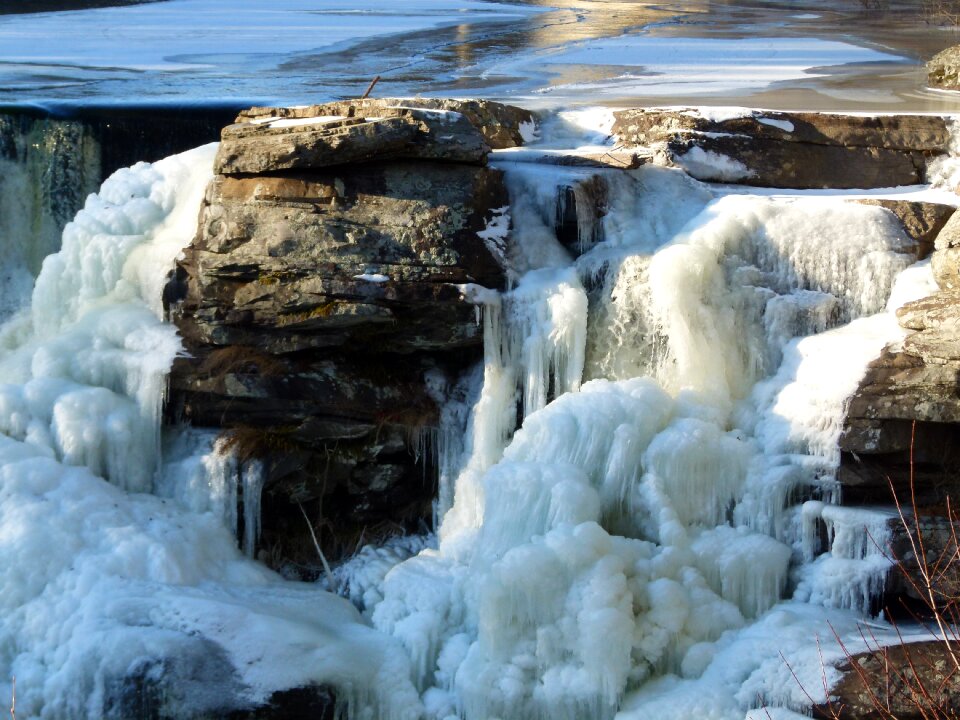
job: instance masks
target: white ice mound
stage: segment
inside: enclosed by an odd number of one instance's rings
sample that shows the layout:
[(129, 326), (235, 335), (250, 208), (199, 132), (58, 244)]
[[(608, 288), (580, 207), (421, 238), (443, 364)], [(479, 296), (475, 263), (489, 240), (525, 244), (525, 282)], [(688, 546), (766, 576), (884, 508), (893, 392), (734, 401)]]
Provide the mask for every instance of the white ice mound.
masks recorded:
[[(227, 470), (204, 456), (178, 460), (160, 473), (160, 415), (169, 367), (181, 347), (175, 328), (162, 322), (161, 290), (175, 257), (192, 239), (202, 192), (212, 176), (213, 145), (147, 165), (143, 163), (112, 175), (65, 230), (62, 251), (46, 259), (29, 310), (0, 329), (0, 534), (0, 697), (10, 698), (9, 678), (17, 678), (17, 714), (24, 717), (69, 718), (131, 717), (130, 699), (154, 693), (170, 716), (183, 718), (263, 704), (277, 690), (314, 685), (332, 686), (339, 703), (383, 718), (416, 719), (423, 707), (409, 679), (409, 662), (398, 644), (370, 628), (348, 602), (312, 586), (287, 582), (241, 555), (235, 539), (236, 497), (212, 481)], [(178, 497), (168, 501), (150, 493), (156, 490)]]
[[(781, 594), (791, 550), (771, 538), (741, 529), (722, 539), (741, 562), (710, 550), (718, 538), (696, 541), (706, 534), (701, 522), (713, 526), (743, 481), (751, 447), (739, 438), (691, 416), (649, 378), (615, 382), (592, 380), (578, 393), (568, 393), (527, 418), (499, 462), (483, 475), (485, 505), (481, 527), (447, 528), (439, 553), (429, 552), (394, 569), (386, 578), (385, 599), (374, 611), (374, 624), (402, 639), (420, 671), (430, 698), (460, 709), (467, 718), (502, 717), (598, 718), (612, 716), (627, 685), (666, 671), (681, 671), (692, 648), (744, 623), (744, 612), (753, 615), (771, 606)], [(712, 472), (730, 477), (729, 485), (698, 497), (699, 507), (691, 499)], [(675, 447), (687, 437), (691, 443), (679, 462), (656, 448)], [(747, 563), (747, 556), (759, 548), (764, 559)]]

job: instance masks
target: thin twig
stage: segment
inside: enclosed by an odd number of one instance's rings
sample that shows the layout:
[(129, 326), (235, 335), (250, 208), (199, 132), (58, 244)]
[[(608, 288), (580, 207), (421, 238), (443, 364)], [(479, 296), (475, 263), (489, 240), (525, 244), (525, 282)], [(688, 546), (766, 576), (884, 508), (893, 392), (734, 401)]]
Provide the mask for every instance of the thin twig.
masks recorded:
[(331, 592), (336, 592), (336, 583), (330, 566), (321, 548), (311, 522), (302, 504), (298, 502), (298, 506), (306, 521), (314, 545), (326, 573)]
[(361, 100), (366, 99), (379, 81), (381, 76), (376, 75), (370, 83), (366, 90), (363, 94), (359, 99)]

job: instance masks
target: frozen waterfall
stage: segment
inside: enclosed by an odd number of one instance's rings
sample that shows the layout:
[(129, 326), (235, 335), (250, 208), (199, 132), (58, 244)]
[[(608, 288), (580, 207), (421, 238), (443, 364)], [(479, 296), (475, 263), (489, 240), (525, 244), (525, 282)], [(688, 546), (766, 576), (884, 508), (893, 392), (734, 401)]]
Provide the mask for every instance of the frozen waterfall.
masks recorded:
[[(934, 289), (929, 269), (909, 255), (909, 240), (888, 211), (830, 194), (771, 195), (702, 184), (675, 170), (647, 167), (631, 171), (552, 167), (494, 159), (507, 173), (512, 202), (494, 227), (513, 285), (506, 293), (463, 285), (484, 331), (485, 362), (465, 377), (444, 410), (436, 444), (441, 474), (437, 546), (416, 539), (360, 555), (338, 573), (344, 589), (364, 610), (315, 586), (285, 581), (242, 553), (235, 536), (243, 518), (243, 549), (254, 554), (263, 474), (216, 450), (211, 430), (161, 426), (167, 373), (181, 346), (174, 327), (164, 321), (160, 298), (168, 269), (191, 237), (215, 150), (211, 146), (114, 173), (66, 228), (61, 250), (45, 259), (28, 305), (0, 328), (0, 698), (11, 695), (7, 678), (17, 677), (17, 710), (25, 717), (100, 717), (116, 681), (168, 661), (167, 699), (186, 714), (220, 709), (226, 684), (234, 696), (257, 704), (277, 687), (332, 686), (353, 719), (670, 720), (766, 718), (764, 707), (801, 709), (808, 700), (779, 655), (787, 656), (808, 690), (820, 688), (820, 662), (813, 640), (830, 622), (839, 633), (854, 633), (891, 565), (880, 551), (889, 514), (842, 508), (835, 476), (845, 403), (880, 348), (904, 337), (892, 311)], [(606, 212), (577, 222), (575, 248), (556, 239), (557, 201), (587, 206), (602, 190)]]

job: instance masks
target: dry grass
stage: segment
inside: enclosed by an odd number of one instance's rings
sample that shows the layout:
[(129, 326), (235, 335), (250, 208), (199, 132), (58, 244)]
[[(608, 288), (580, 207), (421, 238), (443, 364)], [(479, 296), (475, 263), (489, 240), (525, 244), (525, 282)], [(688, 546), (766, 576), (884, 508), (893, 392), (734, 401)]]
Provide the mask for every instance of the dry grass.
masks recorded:
[(224, 431), (218, 444), (219, 452), (223, 454), (234, 454), (241, 464), (257, 459), (267, 458), (274, 455), (285, 455), (296, 451), (301, 448), (292, 437), (297, 428), (279, 428), (273, 427), (269, 429), (246, 426), (238, 426)]
[(284, 374), (287, 370), (286, 365), (278, 359), (251, 346), (234, 345), (214, 350), (203, 360), (198, 369), (198, 374), (209, 377), (220, 377), (230, 374), (249, 374), (254, 373), (267, 376)]

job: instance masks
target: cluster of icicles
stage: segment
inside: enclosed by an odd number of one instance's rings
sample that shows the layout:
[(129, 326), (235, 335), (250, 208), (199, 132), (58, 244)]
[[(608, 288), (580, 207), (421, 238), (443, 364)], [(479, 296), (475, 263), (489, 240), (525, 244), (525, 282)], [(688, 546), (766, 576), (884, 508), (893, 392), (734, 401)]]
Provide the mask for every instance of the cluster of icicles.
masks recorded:
[[(352, 717), (493, 719), (741, 718), (766, 702), (780, 719), (807, 700), (793, 673), (815, 690), (821, 676), (812, 641), (827, 616), (839, 632), (852, 628), (882, 584), (888, 563), (881, 555), (887, 516), (840, 508), (834, 475), (844, 405), (872, 356), (902, 336), (890, 309), (933, 289), (926, 266), (912, 266), (908, 240), (889, 212), (833, 197), (781, 199), (722, 193), (661, 167), (603, 174), (608, 211), (575, 260), (554, 235), (557, 194), (588, 171), (509, 167), (511, 235), (488, 233), (510, 266), (514, 288), (502, 295), (464, 287), (481, 306), (485, 361), (463, 379), (429, 378), (434, 391), (447, 399), (437, 440), (441, 478), (437, 544), (409, 541), (366, 551), (337, 574), (364, 616), (321, 588), (285, 582), (236, 548), (238, 481), (245, 497), (246, 554), (255, 551), (261, 473), (214, 453), (209, 431), (160, 427), (165, 375), (180, 346), (173, 328), (162, 322), (159, 300), (166, 269), (190, 236), (213, 152), (205, 149), (114, 175), (65, 232), (62, 251), (45, 261), (29, 308), (0, 329), (0, 626), (0, 678), (18, 676), (18, 709), (37, 716), (98, 717), (112, 680), (162, 657), (175, 680), (168, 700), (182, 716), (217, 709), (225, 696), (215, 683), (230, 677), (232, 697), (256, 704), (277, 689), (320, 683), (336, 686)], [(830, 529), (831, 548), (818, 548), (821, 522)], [(779, 653), (794, 660), (789, 676)]]

